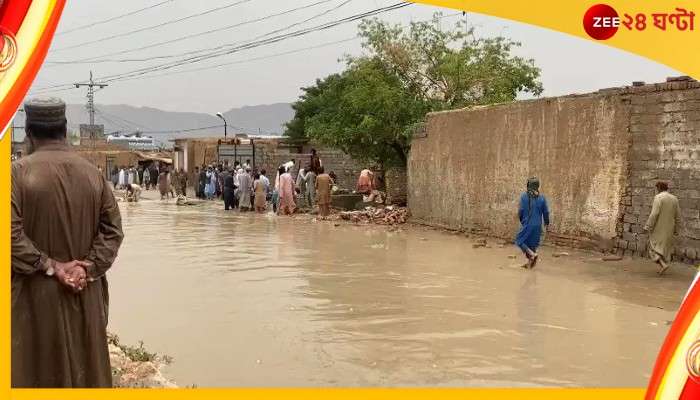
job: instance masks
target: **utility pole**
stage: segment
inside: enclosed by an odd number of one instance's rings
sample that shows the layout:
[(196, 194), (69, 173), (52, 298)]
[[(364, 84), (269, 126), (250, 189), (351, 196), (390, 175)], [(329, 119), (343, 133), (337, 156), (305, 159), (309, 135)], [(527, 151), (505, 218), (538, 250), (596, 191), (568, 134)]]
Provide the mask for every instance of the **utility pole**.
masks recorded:
[[(107, 84), (94, 82), (92, 70), (90, 73), (90, 79), (88, 83), (76, 83), (74, 84), (76, 88), (84, 87), (88, 87), (87, 99), (87, 103), (86, 107), (89, 114), (89, 135), (92, 142), (93, 152), (93, 163), (97, 166), (97, 157), (94, 153), (96, 150), (96, 143), (97, 137), (94, 113), (95, 115), (94, 98), (95, 87), (101, 89), (107, 87)], [(81, 131), (81, 145), (83, 135)]]
[(94, 88), (97, 87), (101, 89), (108, 86), (108, 84), (100, 83), (95, 83), (93, 79), (93, 74), (90, 70), (90, 78), (89, 83), (76, 83), (74, 84), (76, 88), (84, 87), (88, 87), (87, 100), (87, 108), (89, 115), (90, 125), (94, 125), (94, 115), (95, 111), (94, 104)]

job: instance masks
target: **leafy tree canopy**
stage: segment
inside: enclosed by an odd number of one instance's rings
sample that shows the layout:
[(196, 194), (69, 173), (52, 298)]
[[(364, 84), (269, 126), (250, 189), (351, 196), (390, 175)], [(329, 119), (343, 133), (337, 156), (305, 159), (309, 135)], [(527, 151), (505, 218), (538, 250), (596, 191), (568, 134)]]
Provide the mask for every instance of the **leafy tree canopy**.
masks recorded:
[(356, 158), (387, 164), (405, 164), (413, 128), (422, 121), (427, 112), (441, 110), (514, 101), (521, 92), (539, 96), (543, 89), (539, 81), (540, 71), (532, 61), (512, 54), (512, 50), (520, 44), (503, 37), (487, 38), (475, 38), (472, 31), (466, 32), (460, 24), (450, 30), (441, 30), (441, 14), (435, 14), (431, 22), (413, 22), (408, 26), (392, 25), (376, 19), (365, 21), (358, 27), (366, 54), (357, 57), (347, 56), (345, 71), (317, 81), (314, 86), (303, 88), (304, 93), (294, 105), (295, 118), (287, 124), (286, 135), (295, 138), (310, 138), (341, 149)]

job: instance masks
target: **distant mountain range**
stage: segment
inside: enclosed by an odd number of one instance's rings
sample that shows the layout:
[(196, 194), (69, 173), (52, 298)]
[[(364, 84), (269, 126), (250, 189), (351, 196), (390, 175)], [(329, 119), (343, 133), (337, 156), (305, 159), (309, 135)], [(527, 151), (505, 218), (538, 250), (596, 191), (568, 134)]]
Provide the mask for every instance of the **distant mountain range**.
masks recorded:
[[(199, 137), (224, 136), (223, 121), (216, 116), (202, 113), (166, 111), (149, 107), (136, 107), (128, 105), (111, 105), (97, 104), (96, 109), (96, 124), (105, 124), (105, 133), (132, 133), (136, 131), (142, 131), (144, 135), (152, 136), (162, 143), (167, 144), (170, 139), (181, 137)], [(289, 103), (278, 103), (266, 105), (248, 106), (232, 109), (224, 113), (228, 126), (228, 134), (241, 133), (271, 135), (281, 135), (284, 130), (283, 125), (293, 118), (294, 113)], [(68, 104), (67, 109), (67, 117), (69, 125), (69, 130), (77, 131), (81, 123), (88, 123), (89, 118), (85, 105), (75, 104)], [(24, 126), (24, 114), (19, 114), (16, 122), (17, 126)], [(22, 129), (18, 129), (15, 135), (15, 140), (22, 140), (24, 133)], [(197, 128), (213, 127), (208, 129)]]

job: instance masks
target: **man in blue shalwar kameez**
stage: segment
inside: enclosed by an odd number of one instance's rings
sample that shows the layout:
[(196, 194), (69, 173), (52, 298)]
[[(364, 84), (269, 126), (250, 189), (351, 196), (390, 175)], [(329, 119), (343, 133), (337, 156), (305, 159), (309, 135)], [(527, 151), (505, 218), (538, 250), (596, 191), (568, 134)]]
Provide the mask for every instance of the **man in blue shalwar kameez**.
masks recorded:
[(539, 193), (540, 181), (534, 177), (527, 180), (527, 191), (521, 195), (520, 200), (518, 215), (521, 224), (521, 228), (516, 237), (515, 244), (523, 251), (529, 262), (522, 266), (525, 268), (534, 268), (538, 259), (537, 249), (540, 244), (540, 239), (542, 232), (542, 221), (547, 228), (550, 222), (547, 202), (544, 196)]

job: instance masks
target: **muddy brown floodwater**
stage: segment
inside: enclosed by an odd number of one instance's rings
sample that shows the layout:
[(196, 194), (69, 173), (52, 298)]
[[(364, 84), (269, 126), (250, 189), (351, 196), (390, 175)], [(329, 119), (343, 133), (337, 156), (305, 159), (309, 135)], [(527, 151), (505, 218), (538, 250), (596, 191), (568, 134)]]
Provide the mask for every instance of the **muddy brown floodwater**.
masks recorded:
[(330, 222), (314, 222), (306, 217), (294, 218), (224, 212), (220, 203), (185, 207), (158, 201), (143, 201), (136, 204), (121, 204), (126, 239), (110, 275), (110, 329), (129, 344), (144, 340), (148, 349), (174, 357), (174, 363), (163, 372), (181, 386), (402, 386), (645, 386), (657, 352), (692, 277), (690, 268), (675, 265), (664, 278), (657, 278), (653, 265), (641, 259), (609, 263), (596, 262), (596, 254), (572, 252), (569, 257), (553, 258), (546, 248), (537, 269), (526, 272), (507, 256), (518, 253), (514, 247), (473, 249), (469, 239), (436, 231), (409, 227), (394, 233), (380, 227), (336, 226)]

